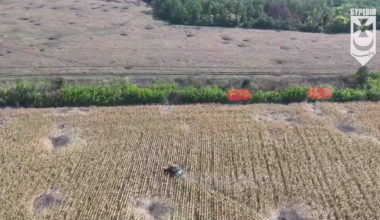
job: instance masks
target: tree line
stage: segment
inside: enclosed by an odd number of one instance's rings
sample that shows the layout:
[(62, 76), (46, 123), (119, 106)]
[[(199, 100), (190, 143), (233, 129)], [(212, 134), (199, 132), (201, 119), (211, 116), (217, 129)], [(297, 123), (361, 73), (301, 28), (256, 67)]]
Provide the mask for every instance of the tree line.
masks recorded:
[[(14, 106), (15, 107), (35, 107), (33, 108), (88, 106), (111, 106), (132, 105), (155, 104), (180, 104), (203, 103), (219, 103), (223, 104), (234, 103), (229, 101), (226, 96), (226, 91), (216, 86), (198, 88), (192, 85), (180, 88), (175, 84), (154, 84), (146, 88), (141, 88), (127, 81), (124, 83), (113, 83), (108, 85), (90, 86), (67, 86), (62, 78), (48, 82), (44, 82), (34, 83), (25, 81), (17, 83), (7, 88), (0, 88), (0, 107)], [(367, 67), (361, 67), (356, 74), (357, 83), (356, 88), (334, 88), (328, 85), (321, 85), (317, 87), (323, 88), (328, 87), (333, 91), (332, 97), (327, 100), (320, 100), (318, 101), (337, 102), (362, 101), (380, 101), (380, 72), (370, 72)], [(318, 100), (308, 98), (308, 91), (311, 87), (303, 86), (297, 86), (271, 91), (251, 91), (252, 97), (245, 103), (281, 103), (304, 102), (314, 102)]]
[(377, 8), (377, 28), (380, 28), (380, 0), (154, 0), (153, 5), (155, 14), (160, 18), (168, 21), (173, 24), (203, 26), (235, 27), (286, 30), (292, 30), (310, 32), (339, 33), (350, 31), (350, 8)]

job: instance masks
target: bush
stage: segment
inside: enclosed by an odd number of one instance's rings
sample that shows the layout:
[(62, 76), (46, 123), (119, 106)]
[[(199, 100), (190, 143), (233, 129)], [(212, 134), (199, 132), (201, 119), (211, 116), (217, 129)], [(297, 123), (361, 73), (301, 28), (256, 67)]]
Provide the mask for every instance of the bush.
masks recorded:
[(362, 90), (350, 89), (340, 89), (342, 90), (338, 90), (334, 91), (333, 95), (331, 99), (336, 102), (344, 102), (357, 101), (361, 101), (366, 100), (366, 92)]
[[(176, 84), (152, 85), (147, 88), (141, 88), (136, 85), (127, 83), (102, 86), (75, 86), (69, 87), (65, 86), (64, 82), (60, 82), (58, 87), (55, 83), (32, 83), (24, 81), (20, 83), (15, 84), (9, 88), (0, 89), (0, 106), (47, 107), (80, 106), (105, 106), (126, 105), (149, 104), (163, 104), (168, 103), (179, 104), (202, 103), (229, 103), (226, 96), (226, 91), (216, 86), (201, 88), (197, 88), (192, 85), (180, 89)], [(362, 85), (354, 89), (350, 88), (346, 89), (335, 89), (328, 85), (320, 85), (321, 88), (329, 87), (333, 92), (332, 97), (328, 100), (314, 100), (309, 98), (307, 94), (309, 87), (296, 86), (274, 91), (259, 91), (255, 92), (251, 91), (251, 99), (246, 103), (281, 103), (326, 101), (335, 102), (364, 101), (362, 100), (376, 101), (380, 101), (380, 72), (374, 72), (370, 74), (368, 68), (362, 67), (357, 71), (358, 81)]]
[(54, 90), (58, 90), (62, 88), (65, 84), (64, 79), (60, 77), (56, 79), (52, 82)]
[(368, 67), (367, 66), (363, 66), (359, 68), (356, 74), (357, 83), (360, 87), (361, 86), (367, 83), (368, 81), (369, 76), (370, 72)]
[(284, 103), (297, 102), (301, 102), (306, 101), (309, 99), (307, 94), (309, 89), (309, 87), (305, 87), (295, 86), (297, 87), (293, 87), (287, 88), (280, 92), (282, 97), (281, 98), (282, 102)]
[(334, 33), (349, 32), (350, 28), (350, 20), (347, 18), (341, 15), (340, 15), (336, 17), (335, 17), (332, 22), (328, 27), (328, 31)]

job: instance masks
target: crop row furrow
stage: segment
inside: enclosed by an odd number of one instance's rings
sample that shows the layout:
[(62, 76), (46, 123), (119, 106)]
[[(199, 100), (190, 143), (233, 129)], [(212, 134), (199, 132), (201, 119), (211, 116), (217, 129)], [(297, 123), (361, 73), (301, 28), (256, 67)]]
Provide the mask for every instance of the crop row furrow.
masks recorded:
[(274, 204), (277, 208), (278, 204), (279, 206), (278, 190), (276, 186), (277, 182), (275, 174), (275, 169), (272, 165), (273, 158), (271, 156), (270, 147), (268, 147), (266, 142), (264, 140), (262, 131), (259, 131), (259, 138), (261, 145), (261, 151), (265, 153), (263, 155), (264, 163), (266, 166), (267, 172), (269, 177), (269, 181), (272, 189), (271, 190), (270, 196), (273, 198)]
[(338, 155), (334, 153), (336, 146), (335, 144), (328, 141), (328, 138), (322, 138), (320, 133), (320, 135), (316, 137), (318, 142), (320, 146), (324, 146), (324, 150), (320, 154), (322, 159), (326, 160), (325, 164), (327, 165), (325, 169), (329, 169), (330, 173), (330, 178), (339, 178), (339, 187), (335, 190), (340, 190), (344, 193), (341, 194), (341, 209), (345, 219), (358, 219), (364, 217), (368, 214), (357, 213), (355, 210), (360, 210), (360, 203), (357, 202), (360, 201), (360, 197), (357, 196), (361, 194), (356, 187), (352, 187), (351, 181), (351, 177), (346, 174), (344, 165), (341, 160), (339, 160)]
[(323, 167), (318, 160), (309, 147), (308, 146), (312, 143), (308, 143), (307, 140), (304, 130), (302, 128), (298, 128), (296, 129), (303, 143), (304, 149), (305, 154), (309, 163), (310, 169), (311, 167), (310, 172), (316, 174), (317, 179), (319, 183), (322, 188), (325, 195), (328, 201), (330, 206), (334, 211), (335, 219), (342, 219), (342, 217), (340, 211), (334, 198), (335, 197), (335, 193), (332, 188), (334, 186), (332, 186), (330, 181), (326, 176), (326, 174)]
[(113, 199), (112, 203), (116, 203), (116, 207), (113, 211), (115, 214), (115, 218), (118, 219), (123, 215), (125, 215), (128, 205), (124, 202), (132, 203), (131, 202), (130, 198), (126, 198), (124, 194), (126, 189), (128, 187), (126, 183), (126, 177), (130, 169), (132, 163), (133, 166), (133, 162), (135, 155), (134, 150), (131, 150), (130, 146), (136, 146), (140, 140), (141, 134), (134, 132), (130, 132), (127, 141), (122, 144), (120, 150), (123, 156), (121, 157), (118, 165), (121, 170), (120, 172), (119, 179), (116, 186), (118, 191), (117, 195)]
[[(366, 192), (363, 187), (363, 184), (360, 182), (366, 179), (359, 173), (364, 171), (353, 168), (351, 168), (349, 164), (352, 164), (347, 162), (346, 156), (344, 152), (345, 150), (340, 147), (340, 145), (337, 140), (337, 137), (330, 133), (330, 137), (332, 141), (337, 147), (335, 148), (337, 152), (345, 167), (345, 171), (347, 174), (351, 174), (354, 184), (358, 189), (362, 198), (363, 199), (365, 204), (361, 204), (361, 209), (367, 209), (367, 211), (362, 213), (371, 216), (378, 215), (378, 213), (369, 200), (366, 195)], [(360, 181), (358, 178), (359, 175), (362, 179)], [(359, 201), (356, 202), (360, 202), (360, 199)]]
[(133, 211), (130, 204), (131, 203), (133, 202), (130, 193), (130, 184), (133, 177), (133, 172), (136, 167), (135, 164), (137, 163), (138, 159), (137, 155), (138, 153), (138, 147), (141, 146), (142, 141), (144, 136), (143, 133), (137, 133), (135, 139), (131, 142), (126, 144), (125, 148), (126, 148), (130, 151), (131, 157), (130, 161), (128, 161), (130, 165), (129, 167), (125, 168), (125, 175), (123, 179), (121, 180), (122, 182), (122, 186), (123, 190), (120, 193), (118, 197), (122, 200), (121, 207), (128, 207), (125, 209), (125, 213), (118, 213), (117, 219), (118, 218), (122, 217), (123, 214), (124, 216), (129, 218), (133, 215)]
[(331, 190), (333, 197), (336, 201), (336, 204), (340, 211), (341, 215), (343, 219), (347, 219), (348, 215), (347, 208), (350, 202), (347, 196), (346, 190), (344, 186), (344, 182), (347, 181), (345, 174), (344, 169), (340, 169), (342, 164), (332, 158), (336, 156), (333, 149), (337, 147), (329, 143), (320, 142), (321, 137), (315, 133), (312, 129), (308, 129), (305, 133), (309, 142), (310, 149), (312, 154), (316, 160), (319, 166), (323, 168), (322, 172), (326, 179), (329, 180), (332, 189)]
[[(92, 167), (91, 162), (89, 165), (89, 159), (92, 163), (97, 161), (93, 159), (93, 157), (91, 161), (92, 154), (88, 153), (88, 149), (81, 151), (80, 156), (72, 169), (69, 170), (68, 176), (66, 180), (61, 180), (62, 184), (66, 183), (71, 184), (63, 189), (63, 198), (61, 199), (62, 203), (61, 203), (59, 211), (55, 212), (51, 217), (51, 219), (72, 219), (73, 212), (73, 208), (77, 201), (73, 199), (78, 197), (78, 195), (84, 191), (80, 189), (86, 186), (83, 184), (78, 184), (77, 182), (73, 182), (73, 180), (82, 180), (81, 173), (83, 176), (83, 169), (86, 173), (87, 169), (89, 171), (88, 167)], [(102, 155), (106, 154), (106, 150), (101, 148), (92, 147), (91, 150), (93, 153), (97, 152)], [(106, 142), (101, 136), (98, 141), (99, 145), (97, 146), (102, 146), (102, 143)], [(106, 159), (105, 155), (101, 164), (105, 165), (104, 163)]]
[[(295, 127), (293, 135), (293, 138), (297, 140), (297, 145), (295, 155), (297, 155), (295, 159), (300, 167), (301, 178), (312, 184), (304, 188), (304, 192), (308, 192), (308, 190), (312, 190), (312, 195), (315, 197), (320, 198), (320, 201), (323, 201), (324, 210), (328, 213), (327, 216), (328, 219), (339, 219), (339, 218), (335, 209), (332, 202), (327, 193), (328, 191), (325, 186), (324, 186), (320, 176), (321, 176), (317, 169), (311, 165), (311, 160), (310, 155), (306, 152), (305, 142), (299, 130)], [(310, 201), (310, 197), (308, 202), (312, 202)], [(307, 196), (303, 198), (308, 198)]]
[(255, 198), (256, 202), (254, 204), (256, 205), (255, 209), (258, 213), (260, 211), (261, 205), (261, 198), (260, 191), (261, 193), (259, 181), (257, 175), (255, 163), (256, 159), (255, 154), (256, 156), (258, 152), (257, 151), (258, 148), (252, 142), (252, 138), (247, 132), (247, 139), (249, 151), (248, 152), (250, 153), (244, 154), (248, 157), (247, 160), (247, 164), (254, 182), (255, 186), (253, 189), (251, 188), (249, 189), (253, 190), (254, 190)]

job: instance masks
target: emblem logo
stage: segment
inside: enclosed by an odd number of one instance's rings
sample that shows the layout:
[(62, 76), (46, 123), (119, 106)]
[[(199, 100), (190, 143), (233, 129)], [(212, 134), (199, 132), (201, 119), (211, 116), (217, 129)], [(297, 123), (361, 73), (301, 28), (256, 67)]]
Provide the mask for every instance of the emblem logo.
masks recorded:
[(357, 59), (363, 66), (376, 54), (376, 9), (351, 9), (351, 55)]

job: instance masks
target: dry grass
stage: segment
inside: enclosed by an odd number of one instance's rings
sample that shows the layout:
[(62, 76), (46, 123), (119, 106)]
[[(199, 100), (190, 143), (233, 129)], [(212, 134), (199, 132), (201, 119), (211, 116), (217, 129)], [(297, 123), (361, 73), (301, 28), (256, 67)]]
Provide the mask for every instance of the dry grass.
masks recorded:
[[(0, 44), (0, 76), (4, 78), (20, 78), (50, 75), (59, 75), (69, 78), (89, 78), (104, 77), (111, 73), (115, 75), (120, 74), (146, 76), (158, 74), (202, 74), (215, 75), (222, 78), (238, 73), (250, 75), (254, 74), (305, 75), (338, 74), (347, 74), (358, 69), (360, 65), (350, 54), (349, 35), (328, 35), (307, 33), (215, 28), (200, 28), (168, 26), (163, 22), (154, 20), (151, 14), (145, 13), (151, 8), (136, 1), (123, 1), (119, 3), (111, 1), (52, 1), (44, 3), (33, 0), (2, 0), (0, 6)], [(375, 56), (369, 64), (371, 68), (380, 69), (379, 56)], [(128, 66), (134, 69), (124, 69)]]
[[(98, 108), (93, 108), (86, 114), (76, 109), (64, 114), (58, 114), (56, 109), (12, 109), (0, 110), (0, 118), (7, 121), (6, 126), (0, 128), (0, 205), (0, 219), (37, 219), (35, 212), (40, 211), (38, 219), (240, 219), (244, 220), (347, 219), (380, 219), (379, 205), (380, 157), (378, 136), (380, 138), (380, 105), (376, 103), (354, 103), (348, 104), (316, 103), (313, 110), (309, 104), (232, 106), (220, 105), (204, 105), (165, 107), (161, 106)], [(52, 154), (41, 141), (58, 134), (70, 135), (70, 142), (56, 154)], [(176, 180), (167, 176), (162, 168), (175, 163), (186, 170), (185, 178)], [(348, 129), (348, 125), (363, 132), (349, 137), (339, 129)], [(61, 190), (59, 196), (50, 193), (52, 188)], [(323, 112), (324, 118), (314, 113), (315, 108)], [(285, 118), (294, 118), (298, 123), (289, 123)], [(356, 114), (346, 114), (347, 108)], [(141, 198), (137, 204), (134, 198)]]

